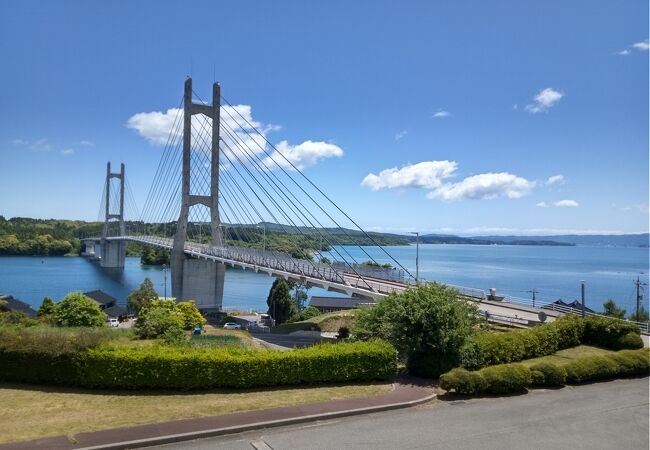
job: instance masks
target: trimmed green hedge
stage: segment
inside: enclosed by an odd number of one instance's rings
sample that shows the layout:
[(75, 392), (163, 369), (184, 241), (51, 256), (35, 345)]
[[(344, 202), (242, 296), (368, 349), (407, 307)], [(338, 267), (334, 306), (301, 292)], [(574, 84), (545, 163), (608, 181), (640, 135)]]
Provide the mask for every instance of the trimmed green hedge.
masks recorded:
[(599, 316), (590, 316), (584, 319), (574, 315), (569, 315), (561, 317), (550, 323), (529, 329), (513, 331), (502, 333), (480, 333), (467, 340), (461, 351), (461, 366), (468, 369), (479, 369), (487, 366), (514, 362), (552, 354), (563, 349), (577, 346), (581, 344), (592, 345), (614, 350), (643, 348), (643, 343), (634, 324), (627, 322)]
[(533, 386), (562, 386), (566, 383), (567, 375), (566, 369), (562, 366), (546, 362), (540, 362), (530, 367), (532, 381), (531, 381)]
[(35, 352), (0, 350), (0, 380), (76, 385), (94, 388), (149, 389), (202, 389), (223, 387), (242, 388), (282, 385), (329, 383), (356, 381), (382, 380), (391, 378), (397, 372), (397, 353), (389, 343), (375, 341), (370, 342), (327, 344), (296, 350), (282, 352), (227, 349), (208, 349), (176, 348), (167, 346), (131, 347), (103, 346), (65, 355), (39, 354)]
[(448, 391), (453, 391), (459, 394), (473, 395), (487, 393), (503, 394), (523, 391), (529, 386), (560, 386), (566, 383), (573, 384), (599, 380), (642, 375), (648, 375), (650, 368), (650, 351), (646, 349), (621, 351), (608, 355), (577, 358), (564, 365), (544, 362), (534, 365), (529, 368), (521, 364), (506, 364), (489, 367), (476, 371), (471, 371), (461, 368), (456, 368), (440, 377), (441, 387)]

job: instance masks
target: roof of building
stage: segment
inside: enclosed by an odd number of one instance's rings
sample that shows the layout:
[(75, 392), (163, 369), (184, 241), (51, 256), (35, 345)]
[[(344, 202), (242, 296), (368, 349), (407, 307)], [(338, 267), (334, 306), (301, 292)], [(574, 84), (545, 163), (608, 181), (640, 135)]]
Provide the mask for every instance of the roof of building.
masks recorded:
[(361, 305), (373, 304), (374, 302), (371, 300), (360, 298), (338, 297), (326, 297), (312, 296), (310, 302), (310, 306), (328, 308), (355, 308)]
[[(541, 307), (547, 309), (551, 309), (551, 305), (556, 305), (568, 307), (581, 311), (583, 307), (580, 301), (576, 300), (572, 302), (566, 302), (561, 299), (559, 299), (549, 304)], [(587, 312), (594, 313), (595, 311), (585, 306), (584, 307), (584, 311)]]
[(102, 305), (106, 305), (117, 302), (117, 299), (104, 292), (100, 290), (95, 290), (93, 291), (86, 292), (82, 294), (92, 299), (98, 303)]
[(127, 310), (120, 306), (116, 305), (107, 308), (102, 311), (107, 314), (110, 317), (119, 317), (125, 315), (127, 315)]
[(31, 318), (35, 317), (37, 313), (30, 305), (22, 301), (16, 299), (11, 296), (0, 296), (1, 301), (6, 302), (4, 306), (7, 310), (21, 312)]

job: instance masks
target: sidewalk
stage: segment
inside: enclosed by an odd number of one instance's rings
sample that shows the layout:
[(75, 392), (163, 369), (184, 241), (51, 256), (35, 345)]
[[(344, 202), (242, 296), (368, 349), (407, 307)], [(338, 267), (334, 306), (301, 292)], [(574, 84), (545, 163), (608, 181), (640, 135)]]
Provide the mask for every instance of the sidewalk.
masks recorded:
[(408, 407), (428, 401), (435, 397), (432, 387), (424, 381), (412, 378), (403, 378), (396, 381), (391, 392), (374, 397), (364, 398), (356, 398), (237, 413), (193, 419), (188, 419), (76, 434), (73, 443), (64, 435), (14, 443), (0, 444), (0, 450), (21, 450), (44, 449), (50, 450), (111, 449), (137, 448), (160, 444), (241, 432), (253, 429), (288, 425), (292, 424)]

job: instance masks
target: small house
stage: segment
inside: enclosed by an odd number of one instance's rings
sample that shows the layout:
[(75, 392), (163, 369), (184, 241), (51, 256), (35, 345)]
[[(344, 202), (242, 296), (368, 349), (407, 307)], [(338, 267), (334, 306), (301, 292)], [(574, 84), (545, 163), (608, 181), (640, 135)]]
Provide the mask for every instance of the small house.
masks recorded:
[(104, 292), (100, 290), (95, 290), (93, 291), (86, 292), (82, 295), (84, 295), (95, 301), (99, 306), (102, 311), (107, 314), (108, 318), (125, 318), (127, 315), (127, 310), (121, 306), (117, 305), (117, 299)]

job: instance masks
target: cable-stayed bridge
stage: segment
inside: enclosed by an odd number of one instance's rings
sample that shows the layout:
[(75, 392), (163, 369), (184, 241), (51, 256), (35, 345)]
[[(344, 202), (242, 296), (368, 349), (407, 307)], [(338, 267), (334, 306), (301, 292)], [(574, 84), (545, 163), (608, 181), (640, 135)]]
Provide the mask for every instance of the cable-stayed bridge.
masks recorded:
[[(173, 296), (179, 300), (194, 300), (199, 308), (207, 312), (221, 309), (226, 265), (243, 268), (350, 295), (366, 298), (371, 302), (392, 292), (400, 292), (419, 281), (380, 244), (380, 236), (366, 232), (336, 203), (302, 171), (305, 157), (318, 158), (308, 140), (300, 155), (285, 142), (276, 147), (266, 137), (272, 126), (253, 121), (248, 107), (231, 103), (221, 95), (219, 83), (213, 85), (211, 103), (204, 101), (192, 88), (192, 80), (187, 78), (179, 107), (169, 111), (165, 119), (173, 118), (162, 155), (142, 211), (138, 213), (122, 164), (119, 172), (113, 173), (109, 162), (99, 218), (104, 222), (101, 237), (87, 239), (87, 253), (95, 253), (103, 267), (123, 267), (128, 241), (169, 251)], [(539, 309), (487, 301), (482, 290), (463, 289), (461, 293), (482, 303), (481, 309), (496, 316), (517, 317), (525, 321), (537, 321)], [(375, 245), (383, 256), (377, 262), (366, 249), (365, 245)]]

